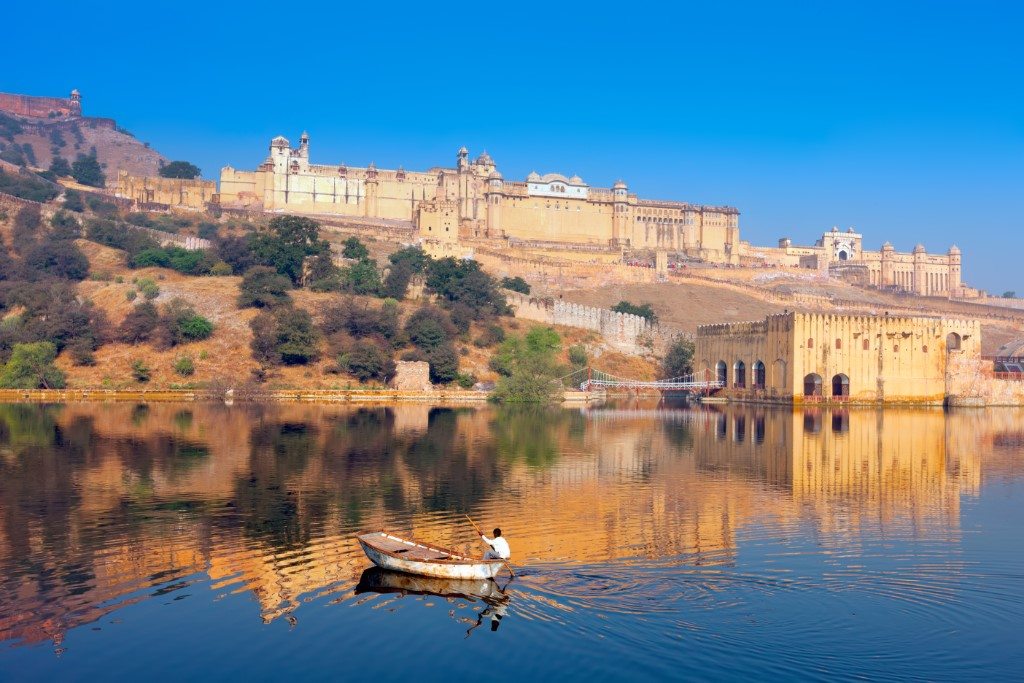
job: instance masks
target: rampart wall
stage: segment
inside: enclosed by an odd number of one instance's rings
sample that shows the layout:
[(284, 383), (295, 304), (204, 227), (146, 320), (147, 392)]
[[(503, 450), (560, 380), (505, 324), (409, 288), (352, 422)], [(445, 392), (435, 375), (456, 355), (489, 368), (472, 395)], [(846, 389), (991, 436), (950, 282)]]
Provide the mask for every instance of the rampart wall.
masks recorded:
[(515, 317), (551, 325), (559, 325), (595, 331), (599, 333), (608, 344), (617, 350), (631, 354), (641, 354), (651, 351), (650, 344), (657, 333), (657, 328), (649, 323), (647, 319), (640, 316), (629, 314), (557, 300), (534, 298), (516, 292), (505, 292), (508, 303), (515, 308)]

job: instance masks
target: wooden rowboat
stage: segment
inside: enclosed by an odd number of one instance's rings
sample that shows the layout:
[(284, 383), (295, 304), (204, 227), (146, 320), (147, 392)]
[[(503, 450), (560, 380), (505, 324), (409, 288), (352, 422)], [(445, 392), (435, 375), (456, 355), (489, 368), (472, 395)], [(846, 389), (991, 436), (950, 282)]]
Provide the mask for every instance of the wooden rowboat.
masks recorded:
[(504, 566), (504, 561), (465, 557), (451, 550), (418, 542), (403, 539), (384, 532), (360, 534), (357, 538), (364, 552), (373, 563), (382, 568), (417, 575), (448, 579), (490, 579), (495, 577)]
[(356, 594), (368, 593), (414, 595), (427, 595), (472, 601), (481, 600), (491, 605), (510, 601), (509, 596), (503, 592), (493, 579), (445, 579), (415, 575), (388, 570), (373, 566), (364, 570), (355, 589)]

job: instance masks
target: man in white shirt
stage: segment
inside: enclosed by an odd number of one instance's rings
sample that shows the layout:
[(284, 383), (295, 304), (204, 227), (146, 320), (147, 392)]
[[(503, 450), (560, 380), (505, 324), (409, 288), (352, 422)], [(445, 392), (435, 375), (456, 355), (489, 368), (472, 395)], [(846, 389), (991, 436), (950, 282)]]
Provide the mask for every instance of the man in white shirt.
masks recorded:
[(484, 558), (488, 560), (497, 559), (502, 559), (507, 560), (511, 556), (509, 544), (502, 535), (500, 528), (493, 529), (494, 538), (493, 539), (483, 535), (480, 537), (493, 549), (486, 552)]

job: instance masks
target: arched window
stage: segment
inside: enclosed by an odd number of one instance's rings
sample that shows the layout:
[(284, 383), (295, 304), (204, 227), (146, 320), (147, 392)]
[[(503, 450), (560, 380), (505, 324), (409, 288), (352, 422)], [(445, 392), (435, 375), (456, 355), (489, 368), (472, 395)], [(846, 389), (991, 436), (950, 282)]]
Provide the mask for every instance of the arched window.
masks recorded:
[(716, 381), (720, 383), (724, 386), (728, 385), (727, 384), (727, 366), (724, 361), (720, 360), (716, 365)]
[(952, 332), (947, 335), (947, 351), (957, 350), (961, 350), (961, 339), (960, 335), (954, 332)]
[(922, 350), (923, 353), (928, 353), (928, 347), (927, 345), (923, 345)]
[(832, 379), (832, 397), (848, 397), (850, 392), (849, 383), (849, 379), (847, 375), (841, 373), (836, 375)]
[(804, 377), (804, 396), (822, 396), (822, 380), (821, 376), (815, 373), (810, 373)]
[(814, 342), (813, 338), (808, 338), (807, 343), (807, 348), (813, 348), (814, 346)]
[(869, 339), (865, 337), (862, 341), (862, 346), (863, 350), (870, 350), (870, 341)]
[(734, 386), (737, 388), (746, 388), (746, 367), (744, 361), (738, 360), (734, 365)]
[(842, 349), (842, 341), (840, 338), (836, 338), (835, 343), (835, 347), (838, 351)]
[(766, 374), (764, 362), (757, 360), (752, 367), (752, 372), (753, 388), (758, 389), (764, 389), (766, 382)]

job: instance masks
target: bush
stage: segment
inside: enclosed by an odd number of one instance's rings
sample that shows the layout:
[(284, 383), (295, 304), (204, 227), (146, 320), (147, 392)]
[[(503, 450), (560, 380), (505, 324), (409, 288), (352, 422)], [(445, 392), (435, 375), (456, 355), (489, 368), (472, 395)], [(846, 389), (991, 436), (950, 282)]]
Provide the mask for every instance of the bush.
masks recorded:
[(645, 318), (652, 324), (657, 323), (658, 318), (650, 304), (637, 305), (624, 300), (612, 307), (612, 311), (635, 315)]
[(192, 376), (195, 372), (195, 365), (193, 359), (189, 356), (183, 356), (176, 359), (173, 364), (173, 368), (176, 373), (181, 376)]
[(135, 289), (131, 289), (126, 292), (126, 298), (129, 302), (133, 302), (138, 297), (138, 293)]
[(345, 258), (360, 260), (368, 258), (370, 252), (367, 248), (358, 238), (354, 236), (344, 240), (342, 254)]
[(363, 260), (346, 268), (342, 269), (340, 274), (343, 288), (356, 294), (367, 295), (378, 295), (382, 288), (379, 271), (374, 260)]
[(98, 161), (94, 152), (89, 155), (79, 155), (75, 162), (71, 165), (72, 175), (75, 181), (83, 185), (98, 187), (103, 187), (106, 182), (106, 178), (101, 166)]
[(307, 364), (319, 358), (318, 335), (308, 313), (304, 310), (281, 306), (274, 311), (262, 313), (254, 318), (250, 323), (253, 335), (251, 346), (254, 358), (262, 363), (294, 365)]
[(568, 350), (568, 359), (573, 366), (580, 367), (586, 366), (588, 362), (588, 357), (585, 347), (581, 345), (573, 345)]
[(89, 194), (86, 198), (86, 203), (91, 210), (99, 216), (109, 219), (118, 216), (119, 212), (118, 206), (114, 202), (109, 202), (99, 196)]
[(39, 275), (72, 280), (83, 280), (88, 276), (89, 268), (89, 261), (73, 241), (55, 241), (43, 242), (30, 247), (24, 258), (25, 266)]
[(55, 154), (52, 159), (48, 171), (55, 177), (70, 177), (72, 174), (71, 164), (63, 157)]
[(51, 218), (52, 238), (58, 240), (72, 240), (81, 237), (81, 227), (78, 219), (66, 211), (60, 210)]
[(135, 306), (128, 314), (119, 326), (117, 335), (120, 340), (126, 343), (138, 343), (148, 341), (154, 334), (160, 322), (160, 315), (158, 310), (152, 302), (146, 301)]
[(425, 306), (416, 310), (407, 320), (404, 329), (405, 333), (413, 344), (422, 349), (427, 350), (443, 345), (453, 338), (457, 331), (445, 311), (429, 306)]
[(31, 173), (10, 173), (0, 169), (0, 192), (36, 202), (46, 202), (56, 197), (60, 193), (57, 188)]
[(677, 336), (670, 344), (662, 363), (661, 373), (663, 378), (671, 378), (687, 375), (693, 373), (692, 362), (695, 350), (694, 342)]
[(451, 344), (446, 343), (427, 350), (426, 358), (430, 366), (430, 378), (432, 383), (449, 383), (458, 377), (459, 362), (458, 356)]
[(249, 237), (231, 236), (219, 237), (214, 242), (214, 251), (218, 258), (230, 265), (234, 273), (244, 273), (256, 264), (256, 258), (252, 251)]
[(197, 236), (203, 239), (212, 240), (210, 241), (216, 240), (219, 235), (219, 229), (217, 224), (204, 221), (199, 224), (197, 228)]
[(82, 212), (86, 209), (80, 193), (74, 190), (68, 189), (64, 193), (64, 208), (70, 211), (77, 212)]
[(255, 266), (246, 272), (241, 283), (238, 304), (240, 308), (250, 307), (263, 308), (272, 307), (288, 302), (290, 298), (287, 291), (291, 285), (289, 279), (279, 273), (273, 268), (265, 266)]
[(147, 383), (151, 378), (151, 370), (142, 359), (136, 359), (132, 365), (132, 375), (135, 380), (141, 383)]
[(15, 344), (10, 358), (0, 372), (0, 387), (11, 389), (62, 388), (66, 385), (65, 375), (53, 365), (57, 352), (56, 346), (47, 340), (33, 343)]
[(456, 381), (461, 388), (466, 389), (470, 389), (474, 386), (476, 382), (476, 378), (471, 374), (459, 373), (456, 378)]
[(92, 345), (86, 340), (79, 340), (69, 346), (69, 350), (73, 364), (80, 367), (89, 366), (94, 366), (96, 362)]
[(502, 342), (505, 338), (505, 334), (503, 328), (498, 325), (493, 324), (485, 327), (483, 331), (474, 341), (474, 345), (480, 348), (490, 347)]
[(155, 239), (142, 232), (128, 229), (123, 225), (111, 220), (102, 218), (86, 221), (86, 236), (92, 241), (114, 248), (126, 251), (131, 259), (143, 251), (161, 248)]
[(210, 269), (209, 274), (213, 276), (229, 276), (233, 274), (233, 269), (229, 264), (222, 260), (214, 263)]
[(206, 339), (212, 335), (214, 328), (213, 324), (204, 317), (198, 314), (191, 305), (181, 298), (176, 298), (166, 304), (160, 320), (160, 327), (157, 341), (162, 347), (167, 348), (190, 342)]
[(160, 293), (160, 288), (154, 280), (149, 278), (141, 278), (137, 281), (136, 285), (139, 291), (147, 301), (151, 301), (158, 297)]
[(379, 308), (350, 299), (346, 299), (335, 305), (324, 308), (321, 312), (320, 330), (328, 337), (342, 331), (356, 337), (364, 337), (378, 335), (387, 339), (392, 339), (399, 333), (399, 316), (397, 303), (387, 301)]
[(394, 376), (396, 366), (390, 350), (370, 340), (360, 340), (354, 345), (353, 349), (339, 358), (339, 365), (363, 382), (370, 379), (378, 379), (385, 382)]
[(555, 357), (562, 341), (553, 328), (535, 327), (524, 336), (507, 339), (503, 344), (501, 351), (495, 358), (501, 357), (506, 371), (498, 382), (494, 395), (495, 399), (502, 402), (547, 403), (557, 399), (561, 392), (557, 379), (561, 370), (555, 362)]
[(135, 255), (131, 260), (130, 265), (135, 268), (156, 267), (169, 267), (170, 260), (165, 250), (159, 247), (152, 247), (144, 250)]
[(515, 277), (506, 277), (502, 279), (501, 284), (503, 288), (518, 292), (526, 295), (530, 294), (531, 290), (530, 285), (521, 277), (517, 276)]
[(330, 253), (326, 251), (315, 256), (309, 261), (306, 279), (311, 290), (320, 292), (335, 291), (341, 289), (341, 275), (340, 270), (334, 263)]
[(386, 296), (399, 300), (404, 299), (410, 281), (413, 274), (412, 266), (405, 262), (400, 262), (393, 265), (389, 270), (382, 287), (382, 294)]
[(24, 252), (30, 244), (35, 242), (42, 225), (40, 210), (38, 206), (26, 206), (19, 209), (15, 217), (12, 232), (12, 241), (17, 252)]

